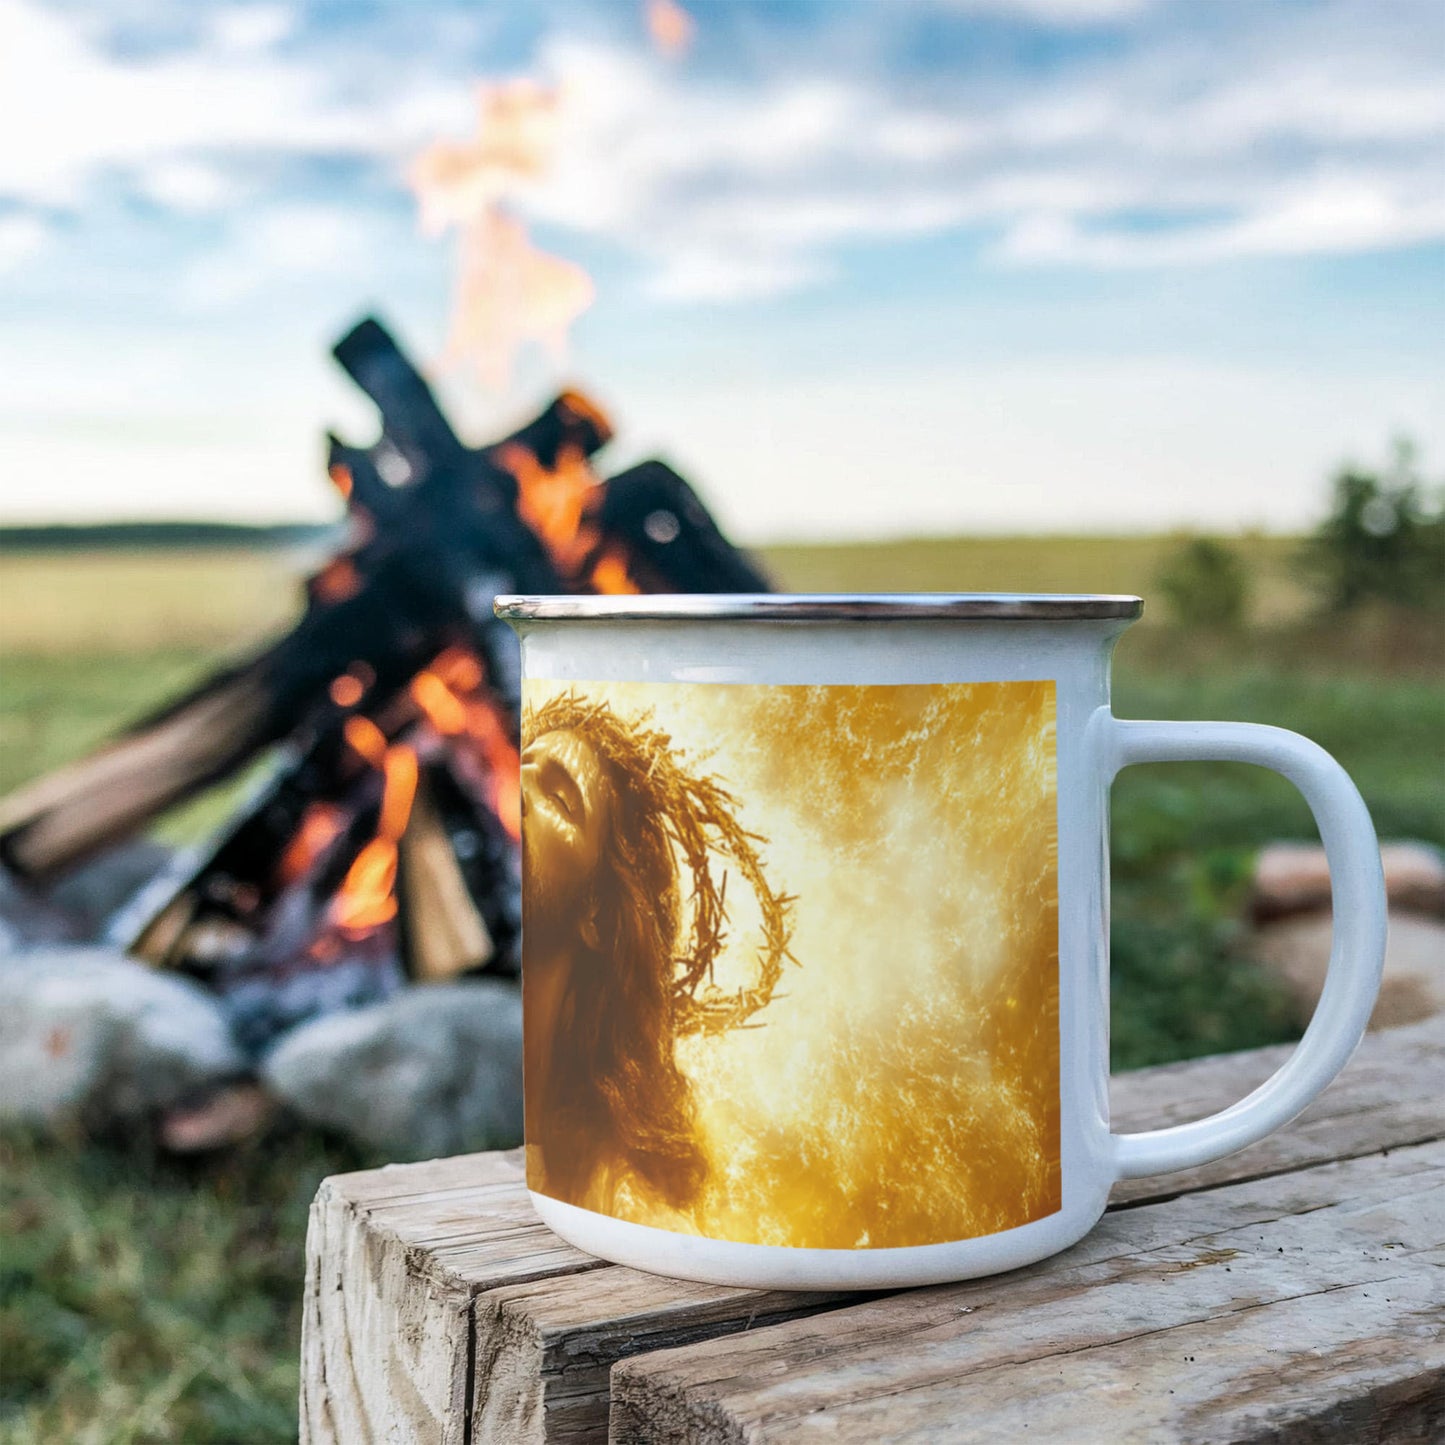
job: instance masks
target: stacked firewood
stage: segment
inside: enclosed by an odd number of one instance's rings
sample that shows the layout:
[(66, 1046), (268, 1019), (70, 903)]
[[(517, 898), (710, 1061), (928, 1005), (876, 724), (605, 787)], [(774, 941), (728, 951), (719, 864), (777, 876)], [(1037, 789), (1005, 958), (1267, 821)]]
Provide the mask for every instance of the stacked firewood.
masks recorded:
[(219, 671), (97, 752), (0, 802), (0, 855), (15, 895), (38, 896), (86, 861), (131, 839), (167, 809), (266, 761), (246, 801), (205, 845), (179, 856), (110, 920), (108, 938), (139, 958), (198, 980), (221, 997), (241, 1045), (257, 1056), (288, 1028), (319, 1013), (384, 997), (405, 985), (473, 973), (514, 974), (519, 963), (520, 889), (517, 754), (519, 679), (514, 636), (491, 613), (498, 592), (767, 590), (759, 567), (724, 538), (687, 482), (662, 462), (650, 460), (603, 481), (592, 463), (613, 432), (602, 410), (576, 391), (565, 391), (505, 441), (475, 449), (458, 440), (425, 380), (378, 321), (365, 319), (336, 345), (335, 358), (380, 409), (381, 433), (368, 447), (329, 438), (329, 473), (347, 508), (341, 545), (306, 583), (305, 611), (291, 632)]

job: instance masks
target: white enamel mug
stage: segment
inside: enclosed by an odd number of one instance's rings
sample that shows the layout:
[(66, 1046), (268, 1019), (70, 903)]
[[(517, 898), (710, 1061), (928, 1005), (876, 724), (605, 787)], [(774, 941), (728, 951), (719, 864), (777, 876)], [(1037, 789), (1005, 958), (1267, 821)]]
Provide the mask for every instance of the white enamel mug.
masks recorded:
[[(523, 675), (524, 1011), (528, 1187), (540, 1216), (557, 1234), (590, 1254), (660, 1274), (746, 1287), (880, 1289), (958, 1280), (1019, 1267), (1072, 1245), (1100, 1219), (1114, 1181), (1199, 1166), (1255, 1142), (1296, 1116), (1337, 1075), (1360, 1039), (1379, 989), (1387, 912), (1376, 836), (1359, 793), (1336, 762), (1304, 737), (1253, 723), (1119, 721), (1110, 710), (1110, 653), (1143, 604), (1133, 596), (906, 595), (502, 597), (495, 609), (520, 634)], [(1259, 763), (1290, 778), (1312, 807), (1331, 867), (1336, 935), (1324, 991), (1306, 1034), (1279, 1072), (1237, 1105), (1201, 1121), (1132, 1135), (1109, 1130), (1109, 787), (1126, 765), (1193, 758)]]

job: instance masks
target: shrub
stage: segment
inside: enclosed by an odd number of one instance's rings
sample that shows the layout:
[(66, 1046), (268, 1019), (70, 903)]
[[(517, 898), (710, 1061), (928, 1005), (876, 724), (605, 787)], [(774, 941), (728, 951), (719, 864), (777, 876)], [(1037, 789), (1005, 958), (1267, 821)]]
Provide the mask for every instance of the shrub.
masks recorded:
[(1218, 540), (1200, 537), (1188, 540), (1167, 557), (1156, 579), (1156, 583), (1174, 620), (1182, 625), (1223, 630), (1237, 629), (1245, 623), (1250, 601), (1250, 581), (1245, 564), (1234, 550)]
[(1304, 566), (1330, 612), (1342, 613), (1374, 601), (1414, 609), (1445, 610), (1445, 488), (1428, 488), (1421, 476), (1412, 444), (1397, 442), (1391, 462), (1381, 472), (1347, 467), (1334, 478), (1331, 512), (1309, 540), (1303, 555)]

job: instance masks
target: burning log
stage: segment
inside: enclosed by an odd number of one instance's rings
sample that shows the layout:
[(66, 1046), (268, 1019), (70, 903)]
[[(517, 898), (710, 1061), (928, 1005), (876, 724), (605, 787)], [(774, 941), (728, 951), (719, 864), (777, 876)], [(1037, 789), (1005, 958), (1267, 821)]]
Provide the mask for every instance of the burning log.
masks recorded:
[[(227, 1002), (238, 1037), (256, 1047), (315, 1010), (318, 995), (307, 980), (311, 971), (339, 977), (331, 1002), (360, 1003), (389, 995), (406, 976), (429, 981), (480, 968), (515, 974), (518, 965), (521, 914), (515, 746), (476, 655), (455, 647), (441, 654), (375, 711), (352, 710), (339, 729), (324, 729), (304, 752), (283, 765), (254, 801), (231, 821), (216, 842), (170, 874), (113, 923), (111, 938), (146, 960), (198, 976)], [(278, 981), (272, 990), (256, 989), (258, 978)]]
[(408, 956), (411, 976), (422, 982), (454, 977), (493, 957), (497, 947), (481, 913), (476, 906), (456, 851), (458, 840), (444, 825), (429, 785), (421, 787), (401, 843), (399, 887), (407, 935), (402, 943)]
[(336, 345), (335, 357), (379, 407), (380, 437), (365, 448), (329, 436), (328, 472), (347, 505), (347, 534), (335, 555), (306, 582), (306, 609), (290, 634), (208, 679), (95, 754), (30, 785), (0, 804), (0, 858), (25, 884), (45, 883), (280, 743), (269, 778), (206, 847), (179, 861), (111, 922), (109, 938), (156, 965), (178, 969), (205, 981), (226, 1003), (237, 1038), (254, 1053), (311, 1013), (387, 996), (406, 981), (446, 979), (468, 971), (516, 972), (521, 916), (517, 739), (519, 688), (514, 636), (491, 612), (497, 592), (767, 590), (767, 579), (718, 529), (688, 483), (661, 462), (646, 462), (604, 482), (590, 461), (613, 433), (607, 417), (580, 393), (568, 390), (505, 441), (475, 449), (458, 440), (426, 382), (378, 321), (364, 320)]
[(615, 476), (605, 484), (597, 518), (602, 535), (620, 546), (630, 560), (630, 572), (643, 592), (770, 592), (772, 582), (749, 556), (727, 541), (690, 485), (667, 464), (652, 459)]
[[(502, 448), (548, 466), (565, 446), (587, 455), (611, 436), (605, 417), (574, 393), (565, 393), (504, 444), (480, 451), (465, 448), (452, 433), (428, 388), (378, 323), (365, 321), (337, 346), (338, 355), (377, 396), (387, 427), (370, 453), (332, 442), (331, 471), (345, 497), (357, 542), (340, 552), (307, 583), (307, 609), (294, 631), (246, 661), (217, 673), (104, 749), (23, 789), (0, 804), (0, 859), (22, 877), (44, 881), (238, 769), (259, 750), (289, 735), (336, 726), (341, 715), (327, 691), (360, 657), (366, 663), (365, 690), (376, 699), (388, 698), (451, 641), (468, 641), (481, 652), (505, 701), (516, 707), (514, 642), (507, 628), (490, 615), (490, 598), (501, 590), (567, 590), (539, 542), (515, 514), (516, 482), (495, 460)], [(397, 460), (414, 480), (408, 486)]]

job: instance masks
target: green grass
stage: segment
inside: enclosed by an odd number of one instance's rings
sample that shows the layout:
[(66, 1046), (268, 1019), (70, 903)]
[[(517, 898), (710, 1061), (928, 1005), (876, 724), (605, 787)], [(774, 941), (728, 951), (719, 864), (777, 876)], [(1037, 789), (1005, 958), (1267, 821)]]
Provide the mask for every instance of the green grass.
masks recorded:
[[(1318, 838), (1307, 808), (1296, 789), (1273, 773), (1235, 763), (1139, 766), (1125, 771), (1114, 786), (1112, 832), (1113, 908), (1111, 973), (1113, 1062), (1117, 1069), (1258, 1045), (1295, 1036), (1294, 1018), (1276, 982), (1250, 960), (1242, 920), (1254, 852), (1270, 840)], [(1360, 787), (1381, 836), (1445, 843), (1445, 688), (1411, 679), (1315, 676), (1254, 669), (1203, 676), (1125, 673), (1116, 689), (1115, 710), (1121, 717), (1220, 718), (1269, 723), (1309, 735), (1340, 759)]]
[(292, 1134), (199, 1163), (160, 1159), (136, 1143), (125, 1149), (12, 1136), (0, 1141), (0, 1224), (6, 1244), (0, 1266), (0, 1439), (11, 1445), (151, 1445), (238, 1445), (295, 1439), (300, 1299), (306, 1210), (324, 1175), (373, 1163), (343, 1144)]
[(134, 720), (201, 677), (214, 660), (196, 647), (121, 652), (88, 650), (62, 653), (9, 651), (0, 665), (0, 795), (102, 744), (118, 728)]
[[(324, 1174), (372, 1163), (335, 1141), (291, 1132), (202, 1164), (157, 1159), (145, 1146), (9, 1138), (0, 1145), (0, 1442), (161, 1442), (246, 1444), (294, 1439), (305, 1206)], [(1113, 1055), (1118, 1068), (1283, 1040), (1296, 1028), (1278, 985), (1250, 961), (1240, 919), (1253, 851), (1269, 839), (1314, 837), (1307, 809), (1286, 782), (1258, 770), (1228, 764), (1128, 769), (1113, 792)], [(1123, 640), (1116, 670), (1115, 711), (1126, 717), (1221, 717), (1272, 723), (1307, 733), (1337, 755), (1360, 784), (1382, 834), (1445, 842), (1445, 701), (1438, 630), (1396, 619), (1360, 619), (1347, 628), (1314, 626), (1290, 570), (1291, 542), (1247, 539), (1267, 630), (1226, 641), (1185, 635), (1153, 616)], [(82, 752), (212, 666), (218, 649), (230, 650), (283, 622), (295, 607), (295, 590), (278, 584), (276, 555), (113, 553), (0, 559), (0, 793)], [(918, 541), (857, 549), (771, 549), (767, 560), (798, 590), (951, 589), (1149, 590), (1170, 538)]]

